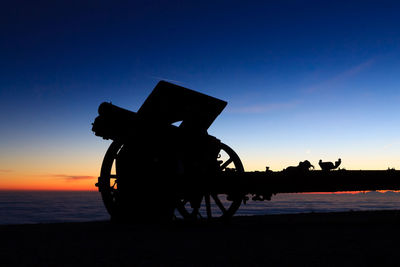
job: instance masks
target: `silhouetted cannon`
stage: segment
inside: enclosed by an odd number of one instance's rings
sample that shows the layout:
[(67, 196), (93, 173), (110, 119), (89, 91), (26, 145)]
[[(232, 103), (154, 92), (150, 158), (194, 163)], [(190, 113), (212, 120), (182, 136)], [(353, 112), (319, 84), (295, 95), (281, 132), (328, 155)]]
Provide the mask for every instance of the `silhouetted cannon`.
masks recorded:
[(99, 115), (95, 120), (92, 129), (97, 136), (113, 140), (104, 157), (97, 185), (102, 196), (106, 208), (112, 219), (127, 221), (152, 221), (169, 220), (173, 218), (175, 209), (184, 219), (195, 219), (200, 217), (227, 219), (233, 216), (243, 201), (247, 200), (250, 193), (253, 200), (269, 200), (273, 194), (282, 193), (381, 190), (400, 190), (400, 172), (394, 170), (380, 171), (309, 171), (311, 165), (308, 161), (299, 164), (298, 168), (289, 168), (280, 172), (245, 172), (241, 160), (231, 148), (206, 132), (209, 127), (226, 106), (227, 102), (161, 80), (137, 112), (133, 112), (108, 103), (102, 103), (99, 108)]
[[(95, 134), (104, 138), (113, 140), (104, 158), (99, 179), (97, 184), (106, 207), (112, 218), (126, 220), (135, 219), (146, 220), (171, 219), (175, 207), (184, 218), (190, 218), (197, 217), (203, 198), (208, 204), (211, 199), (224, 210), (220, 217), (229, 217), (233, 215), (241, 204), (242, 197), (231, 192), (229, 199), (221, 194), (205, 194), (203, 187), (211, 177), (227, 169), (228, 165), (240, 173), (244, 171), (241, 161), (234, 151), (214, 137), (207, 134), (207, 129), (226, 106), (226, 102), (161, 80), (137, 112), (129, 111), (108, 103), (102, 103), (99, 108), (99, 115), (93, 124), (93, 130)], [(224, 157), (228, 160), (223, 163)]]

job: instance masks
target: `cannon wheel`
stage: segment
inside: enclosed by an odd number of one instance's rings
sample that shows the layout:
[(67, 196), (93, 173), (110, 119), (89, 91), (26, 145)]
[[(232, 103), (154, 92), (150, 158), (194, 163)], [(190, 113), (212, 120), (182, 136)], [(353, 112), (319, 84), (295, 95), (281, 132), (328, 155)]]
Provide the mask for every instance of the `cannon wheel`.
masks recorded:
[[(194, 200), (179, 199), (177, 205), (177, 209), (184, 219), (201, 219), (204, 215), (209, 220), (213, 218), (222, 219), (228, 219), (233, 216), (240, 206), (244, 196), (240, 194), (239, 195), (215, 194), (206, 194), (193, 201)], [(226, 144), (220, 143), (220, 155), (225, 154), (224, 158), (221, 157), (220, 171), (227, 171), (244, 172), (243, 165), (238, 155), (228, 146)], [(214, 209), (212, 209), (212, 202), (214, 202)]]
[[(178, 200), (176, 207), (179, 213), (186, 219), (196, 219), (202, 217), (202, 209), (205, 209), (206, 215), (208, 219), (214, 218), (224, 219), (228, 219), (233, 216), (240, 206), (243, 198), (242, 195), (231, 196), (229, 200), (227, 194), (207, 194), (196, 200), (196, 203), (189, 203), (187, 200), (183, 199)], [(123, 146), (121, 142), (113, 141), (106, 152), (102, 163), (100, 176), (97, 184), (105, 206), (112, 218), (117, 215), (119, 202), (118, 195), (118, 186), (117, 175), (115, 169), (115, 161), (119, 152)], [(222, 143), (221, 142), (220, 147), (221, 154), (226, 154), (226, 158), (220, 165), (221, 171), (228, 171), (245, 172), (241, 161), (237, 154), (228, 146)], [(211, 206), (211, 201), (215, 202), (217, 209), (217, 213), (213, 216)], [(190, 208), (192, 204), (200, 208)]]
[(108, 212), (112, 217), (116, 214), (118, 205), (118, 192), (117, 187), (118, 185), (117, 180), (117, 176), (115, 170), (115, 160), (119, 152), (123, 145), (121, 142), (114, 141), (109, 147), (105, 155), (102, 163), (100, 176), (97, 184), (103, 200), (105, 206)]

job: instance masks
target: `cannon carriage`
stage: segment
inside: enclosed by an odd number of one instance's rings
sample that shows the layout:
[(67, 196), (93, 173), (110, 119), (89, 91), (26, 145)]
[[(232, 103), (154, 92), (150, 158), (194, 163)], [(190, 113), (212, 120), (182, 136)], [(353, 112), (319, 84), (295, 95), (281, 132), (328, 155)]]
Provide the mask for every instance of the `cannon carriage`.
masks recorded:
[(400, 190), (400, 172), (394, 170), (380, 171), (319, 171), (300, 168), (289, 169), (279, 172), (266, 171), (260, 172), (245, 172), (241, 161), (235, 151), (215, 137), (208, 134), (207, 130), (216, 118), (226, 106), (227, 102), (161, 80), (137, 112), (133, 112), (116, 106), (110, 103), (102, 103), (99, 107), (99, 116), (95, 119), (92, 129), (96, 135), (112, 141), (104, 157), (97, 185), (106, 208), (114, 221), (167, 221), (173, 218), (175, 210), (185, 219), (211, 218), (228, 219), (233, 216), (243, 202), (251, 195), (253, 200), (269, 200), (273, 194), (282, 193), (382, 190)]

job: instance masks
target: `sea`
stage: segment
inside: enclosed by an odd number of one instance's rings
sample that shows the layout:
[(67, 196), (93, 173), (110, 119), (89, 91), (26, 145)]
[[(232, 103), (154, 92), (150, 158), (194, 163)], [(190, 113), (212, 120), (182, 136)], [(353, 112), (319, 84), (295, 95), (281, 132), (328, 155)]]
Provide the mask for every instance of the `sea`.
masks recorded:
[[(88, 191), (0, 191), (0, 224), (4, 225), (15, 224), (27, 224), (50, 223), (73, 222), (103, 221), (109, 220), (109, 216), (102, 202), (101, 196), (98, 192)], [(377, 210), (382, 210), (399, 209), (399, 205), (400, 193), (391, 191), (383, 192), (378, 192), (373, 191), (353, 194), (347, 193), (315, 194), (280, 194), (273, 196), (271, 201), (248, 201), (247, 204), (241, 206), (236, 215), (241, 216), (279, 214), (311, 213)]]

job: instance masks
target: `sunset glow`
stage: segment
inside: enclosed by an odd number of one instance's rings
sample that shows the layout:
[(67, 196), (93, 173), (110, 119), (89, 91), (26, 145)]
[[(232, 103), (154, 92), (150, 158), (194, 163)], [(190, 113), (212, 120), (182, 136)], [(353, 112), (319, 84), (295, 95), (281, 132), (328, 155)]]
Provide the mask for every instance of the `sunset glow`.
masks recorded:
[(2, 61), (0, 68), (0, 190), (98, 190), (95, 186), (104, 154), (111, 142), (95, 136), (91, 131), (91, 124), (97, 115), (98, 104), (106, 101), (136, 112), (159, 80), (166, 80), (227, 101), (228, 105), (210, 128), (209, 133), (233, 148), (241, 158), (247, 171), (264, 170), (266, 166), (276, 172), (307, 159), (318, 168), (318, 160), (333, 161), (342, 158), (341, 168), (349, 170), (385, 170), (389, 168), (400, 169), (400, 44), (400, 22), (398, 18), (399, 2), (381, 3), (349, 1), (339, 3), (322, 1), (269, 1), (245, 5), (240, 2), (197, 4), (190, 2), (169, 2), (152, 3), (134, 1), (112, 5), (101, 1), (93, 7), (56, 1), (45, 7), (33, 3), (15, 7), (3, 13), (2, 34), (7, 40), (0, 43), (0, 53)]
[(98, 189), (94, 186), (97, 181), (97, 177), (91, 176), (84, 176), (62, 175), (30, 175), (21, 173), (23, 174), (16, 174), (0, 175), (0, 189), (3, 190), (70, 190), (78, 190), (76, 191), (86, 190), (93, 191)]

